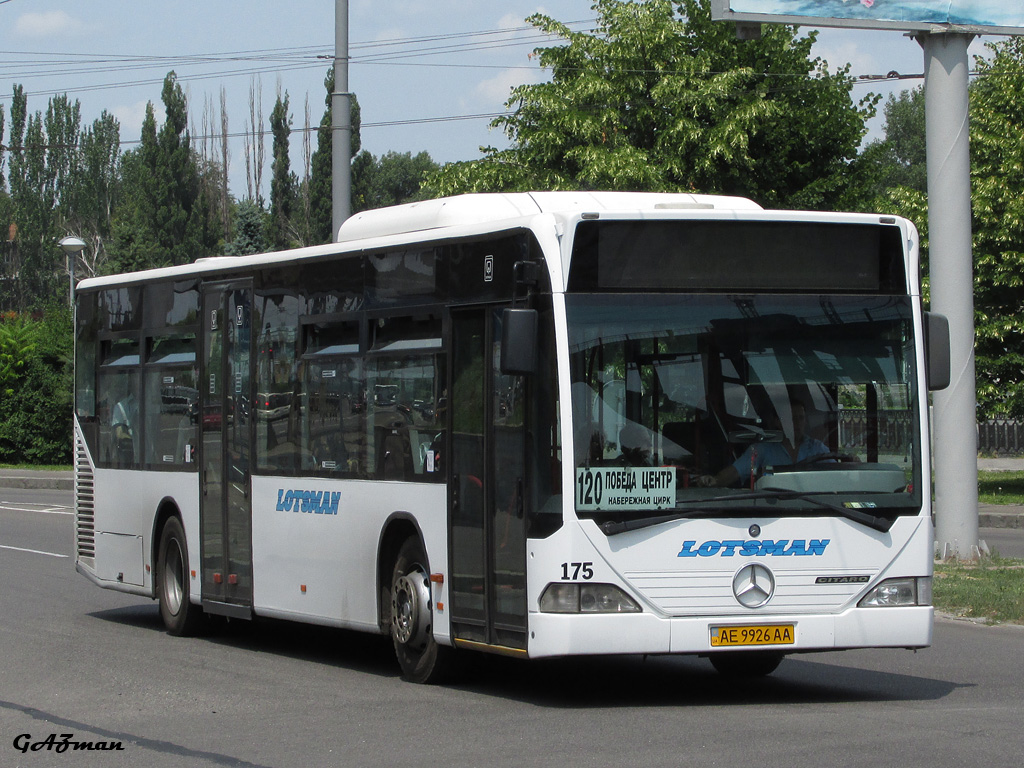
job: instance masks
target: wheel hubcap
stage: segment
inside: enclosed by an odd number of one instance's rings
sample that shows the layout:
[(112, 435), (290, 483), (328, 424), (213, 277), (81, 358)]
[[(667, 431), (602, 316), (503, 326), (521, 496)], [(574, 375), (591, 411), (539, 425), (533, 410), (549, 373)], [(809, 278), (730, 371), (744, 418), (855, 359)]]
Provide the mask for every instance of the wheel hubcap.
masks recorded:
[(430, 625), (430, 617), (429, 613), (430, 597), (425, 574), (418, 569), (395, 579), (392, 591), (392, 631), (395, 638), (400, 644), (418, 647), (425, 643)]

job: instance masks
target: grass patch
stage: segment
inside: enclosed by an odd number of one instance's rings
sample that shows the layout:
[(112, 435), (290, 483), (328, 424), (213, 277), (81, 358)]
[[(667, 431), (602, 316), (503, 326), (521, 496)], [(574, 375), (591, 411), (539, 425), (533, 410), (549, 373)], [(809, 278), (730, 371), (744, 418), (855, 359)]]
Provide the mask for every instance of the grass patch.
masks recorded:
[(982, 619), (989, 623), (1007, 622), (1024, 624), (1024, 561), (992, 555), (980, 559), (977, 563), (947, 562), (936, 562), (933, 585), (933, 601), (936, 609), (958, 616)]
[(73, 465), (49, 465), (27, 464), (8, 464), (0, 463), (0, 469), (8, 470), (12, 469), (29, 471), (33, 470), (54, 471), (73, 471)]
[(978, 472), (979, 502), (987, 504), (1013, 504), (1020, 505), (1024, 504), (1024, 472), (1017, 471), (1001, 472)]

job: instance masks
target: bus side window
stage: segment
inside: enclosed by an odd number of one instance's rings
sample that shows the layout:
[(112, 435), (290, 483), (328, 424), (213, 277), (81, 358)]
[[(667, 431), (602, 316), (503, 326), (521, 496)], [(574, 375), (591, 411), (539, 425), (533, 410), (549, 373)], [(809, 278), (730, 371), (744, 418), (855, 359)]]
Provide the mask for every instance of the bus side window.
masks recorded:
[(409, 355), (398, 358), (386, 357), (372, 359), (368, 365), (367, 392), (368, 407), (367, 436), (372, 464), (377, 479), (428, 481), (444, 479), (441, 472), (444, 440), (445, 398), (443, 358), (438, 355)]
[(296, 456), (298, 447), (299, 403), (296, 394), (296, 356), (298, 309), (298, 298), (291, 293), (258, 291), (256, 296), (254, 316), (258, 318), (258, 332), (256, 345), (255, 390), (255, 444), (256, 466), (258, 470), (290, 473), (296, 470)]
[(101, 461), (108, 466), (123, 468), (136, 467), (140, 462), (141, 432), (139, 398), (139, 342), (134, 339), (118, 339), (102, 344), (102, 359), (98, 383), (98, 393), (100, 420)]
[(358, 477), (366, 477), (364, 440), (365, 432), (366, 404), (364, 394), (365, 384), (362, 359), (357, 358), (336, 358), (324, 360), (308, 361), (304, 363), (301, 454), (301, 468), (320, 471), (325, 474)]

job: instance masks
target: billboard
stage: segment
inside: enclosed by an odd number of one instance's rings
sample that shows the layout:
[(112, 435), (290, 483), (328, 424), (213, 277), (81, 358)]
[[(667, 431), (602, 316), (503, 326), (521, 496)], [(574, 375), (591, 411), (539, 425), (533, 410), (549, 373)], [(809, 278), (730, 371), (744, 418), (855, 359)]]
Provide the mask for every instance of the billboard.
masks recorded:
[(1024, 34), (1024, 4), (1017, 0), (712, 0), (713, 18), (720, 20), (787, 23), (817, 26), (832, 26), (906, 30), (925, 30), (948, 29), (988, 34)]

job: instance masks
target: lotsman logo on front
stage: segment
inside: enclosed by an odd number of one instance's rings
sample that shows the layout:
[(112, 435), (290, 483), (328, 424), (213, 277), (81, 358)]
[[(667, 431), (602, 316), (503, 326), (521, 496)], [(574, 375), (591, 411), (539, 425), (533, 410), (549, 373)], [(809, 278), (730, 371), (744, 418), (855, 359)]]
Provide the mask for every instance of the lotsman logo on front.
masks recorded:
[(279, 489), (276, 511), (289, 511), (313, 514), (332, 515), (338, 515), (341, 492), (326, 492), (303, 490), (293, 490)]
[(804, 556), (821, 556), (830, 542), (829, 539), (814, 539), (809, 541), (803, 540), (711, 540), (703, 542), (698, 547), (696, 541), (684, 541), (678, 557), (709, 557), (718, 556), (725, 557)]

